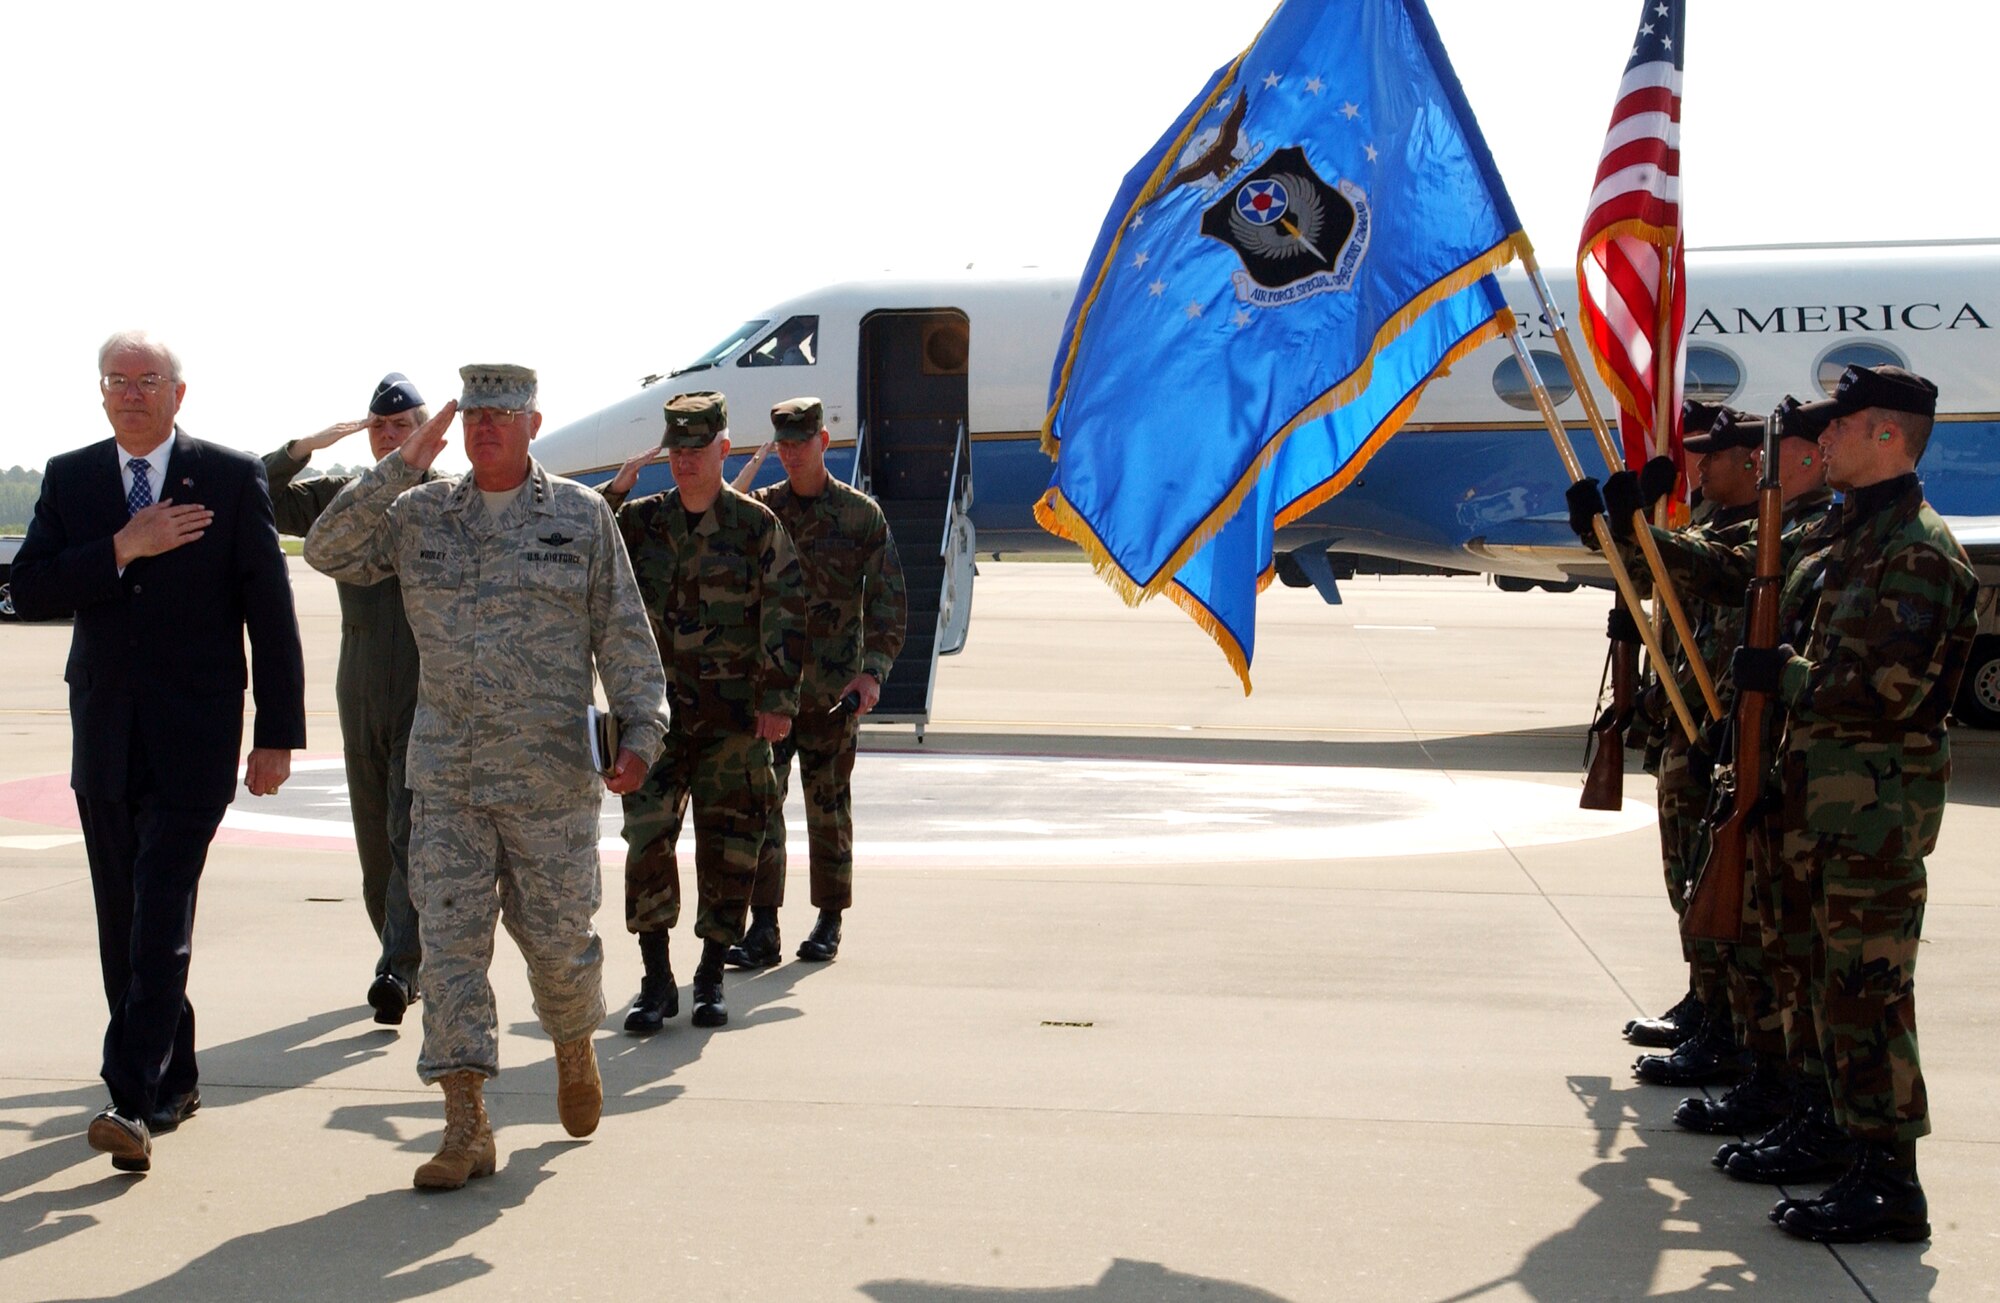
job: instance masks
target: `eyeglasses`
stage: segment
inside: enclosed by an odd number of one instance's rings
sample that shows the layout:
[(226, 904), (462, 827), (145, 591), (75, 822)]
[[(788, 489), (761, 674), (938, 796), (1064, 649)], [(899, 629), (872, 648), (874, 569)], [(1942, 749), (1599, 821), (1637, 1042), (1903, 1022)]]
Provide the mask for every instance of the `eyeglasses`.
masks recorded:
[(101, 389), (107, 394), (114, 394), (122, 392), (135, 384), (145, 393), (150, 394), (156, 393), (171, 382), (169, 378), (156, 373), (147, 373), (136, 378), (114, 373), (102, 375), (100, 379)]
[(477, 424), (509, 424), (529, 414), (526, 412), (486, 407), (460, 409), (460, 418), (463, 425), (470, 426)]

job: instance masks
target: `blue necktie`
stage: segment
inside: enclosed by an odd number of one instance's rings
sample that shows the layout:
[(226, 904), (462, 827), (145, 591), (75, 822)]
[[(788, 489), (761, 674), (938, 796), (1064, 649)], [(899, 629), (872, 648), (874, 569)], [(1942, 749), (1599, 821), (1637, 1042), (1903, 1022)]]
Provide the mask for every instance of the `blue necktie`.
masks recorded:
[(148, 477), (149, 464), (145, 458), (133, 458), (129, 464), (132, 474), (132, 485), (127, 495), (128, 514), (135, 514), (144, 508), (153, 504), (154, 500)]

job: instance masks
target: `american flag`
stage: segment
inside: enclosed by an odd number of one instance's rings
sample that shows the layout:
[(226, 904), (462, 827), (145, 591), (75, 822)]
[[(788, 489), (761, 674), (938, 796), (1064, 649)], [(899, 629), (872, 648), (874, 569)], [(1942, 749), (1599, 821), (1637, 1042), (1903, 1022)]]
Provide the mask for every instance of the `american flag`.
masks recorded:
[[(1683, 383), (1682, 341), (1686, 306), (1680, 196), (1680, 128), (1685, 0), (1644, 0), (1638, 31), (1612, 113), (1579, 246), (1578, 261), (1580, 317), (1599, 372), (1618, 399), (1627, 464), (1637, 467), (1653, 454), (1659, 376), (1670, 388), (1668, 405), (1669, 445), (1677, 463), (1682, 460), (1678, 425)], [(1671, 267), (1665, 321), (1661, 320), (1662, 262)]]

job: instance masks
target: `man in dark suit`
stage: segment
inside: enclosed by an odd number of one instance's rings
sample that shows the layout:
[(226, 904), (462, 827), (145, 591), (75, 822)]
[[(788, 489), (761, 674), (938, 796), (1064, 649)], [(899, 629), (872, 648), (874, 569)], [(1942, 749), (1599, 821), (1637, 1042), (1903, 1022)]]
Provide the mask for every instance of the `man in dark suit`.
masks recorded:
[(111, 1013), (101, 1068), (112, 1103), (90, 1123), (88, 1142), (127, 1172), (149, 1168), (152, 1132), (171, 1130), (199, 1106), (192, 1009), (186, 994), (197, 887), (210, 840), (233, 796), (247, 676), (243, 639), (248, 629), (255, 673), (256, 724), (245, 780), (253, 795), (273, 794), (290, 774), (291, 750), (305, 745), (302, 658), (289, 581), (260, 461), (192, 438), (174, 425), (186, 387), (174, 353), (141, 332), (109, 338), (99, 353), (103, 405), (115, 438), (52, 459), (10, 579), (17, 608), (25, 619), (75, 615), (67, 672), (73, 733), (72, 777), (93, 880), (102, 973)]

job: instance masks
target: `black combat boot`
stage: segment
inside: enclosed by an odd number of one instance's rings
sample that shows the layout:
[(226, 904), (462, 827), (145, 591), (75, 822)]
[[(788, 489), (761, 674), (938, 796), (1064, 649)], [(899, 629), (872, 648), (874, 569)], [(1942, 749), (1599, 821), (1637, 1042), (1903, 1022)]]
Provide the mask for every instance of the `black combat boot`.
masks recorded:
[(781, 960), (781, 943), (777, 907), (752, 906), (751, 921), (741, 942), (729, 948), (724, 959), (728, 966), (747, 969), (762, 969), (777, 965)]
[(1778, 1225), (1789, 1234), (1822, 1243), (1855, 1243), (1885, 1238), (1908, 1243), (1930, 1238), (1927, 1201), (1917, 1176), (1913, 1141), (1896, 1144), (1874, 1141), (1859, 1141), (1854, 1161), (1845, 1177), (1817, 1201), (1792, 1201), (1778, 1218)]
[(1794, 1091), (1783, 1060), (1758, 1057), (1751, 1073), (1718, 1099), (1696, 1096), (1682, 1100), (1672, 1119), (1681, 1128), (1700, 1133), (1750, 1135), (1766, 1131), (1784, 1119), (1790, 1112)]
[(1829, 1107), (1823, 1097), (1809, 1099), (1804, 1108), (1777, 1127), (1756, 1145), (1735, 1151), (1721, 1165), (1732, 1178), (1759, 1183), (1789, 1185), (1834, 1178), (1847, 1169), (1854, 1157), (1852, 1140), (1832, 1120)]
[(1634, 1062), (1634, 1075), (1643, 1083), (1674, 1086), (1694, 1086), (1733, 1081), (1749, 1069), (1744, 1052), (1739, 1048), (1726, 1010), (1709, 1010), (1696, 1034), (1666, 1055), (1643, 1055)]
[(727, 1024), (728, 1014), (723, 998), (723, 977), (725, 957), (729, 948), (725, 943), (705, 939), (703, 954), (692, 980), (693, 1010), (691, 1021), (697, 1027), (718, 1027)]
[(650, 1034), (661, 1029), (665, 1020), (677, 1015), (679, 1000), (678, 989), (669, 964), (667, 932), (640, 932), (638, 939), (644, 970), (640, 989), (631, 1006), (623, 1029), (629, 1033)]
[(841, 938), (842, 909), (823, 909), (819, 913), (817, 920), (807, 939), (798, 948), (797, 957), (802, 960), (818, 962), (830, 961), (837, 955)]
[(1624, 1025), (1623, 1034), (1631, 1044), (1644, 1048), (1660, 1048), (1671, 1049), (1685, 1042), (1698, 1030), (1702, 1015), (1702, 1005), (1691, 988), (1679, 1002), (1659, 1018), (1630, 1020)]

